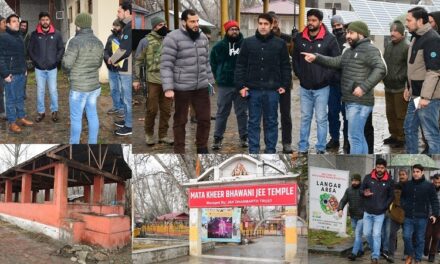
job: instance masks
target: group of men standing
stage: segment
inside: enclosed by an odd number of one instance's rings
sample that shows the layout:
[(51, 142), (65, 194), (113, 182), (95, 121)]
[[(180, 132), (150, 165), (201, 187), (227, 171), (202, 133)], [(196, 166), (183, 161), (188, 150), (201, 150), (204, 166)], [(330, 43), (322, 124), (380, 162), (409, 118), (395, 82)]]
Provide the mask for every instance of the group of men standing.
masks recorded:
[[(0, 23), (0, 31), (5, 24), (5, 30), (0, 35), (0, 74), (2, 78), (0, 94), (0, 113), (6, 117), (9, 124), (9, 130), (13, 133), (22, 133), (22, 126), (31, 126), (35, 124), (27, 118), (25, 110), (26, 86), (28, 72), (35, 68), (37, 102), (35, 122), (39, 123), (43, 121), (46, 115), (45, 102), (45, 91), (47, 83), (50, 96), (50, 104), (51, 118), (53, 122), (59, 122), (60, 118), (58, 112), (58, 68), (60, 64), (68, 75), (70, 86), (69, 100), (71, 129), (70, 136), (70, 144), (79, 144), (82, 127), (82, 122), (84, 110), (87, 117), (89, 133), (88, 143), (94, 144), (98, 143), (99, 121), (96, 105), (101, 91), (101, 85), (99, 81), (99, 71), (104, 59), (109, 69), (110, 84), (114, 107), (107, 112), (111, 114), (116, 113), (125, 120), (114, 122), (119, 127), (114, 134), (123, 136), (131, 134), (131, 22), (131, 3), (125, 2), (119, 5), (118, 18), (114, 23), (114, 30), (105, 48), (101, 41), (95, 36), (92, 30), (92, 17), (86, 13), (81, 13), (76, 16), (74, 23), (76, 27), (75, 36), (68, 40), (65, 48), (61, 33), (56, 29), (48, 12), (40, 12), (38, 26), (31, 34), (27, 34), (27, 21), (21, 21), (17, 15), (13, 14)], [(3, 99), (3, 86), (5, 94)]]
[[(277, 15), (272, 12), (258, 16), (258, 26), (254, 36), (243, 38), (239, 24), (232, 20), (224, 23), (225, 37), (209, 51), (208, 40), (200, 31), (197, 13), (191, 9), (182, 13), (182, 27), (170, 33), (162, 18), (152, 18), (153, 31), (145, 38), (154, 44), (138, 46), (136, 69), (146, 66), (149, 94), (145, 124), (147, 146), (159, 143), (174, 144), (174, 153), (185, 153), (185, 131), (189, 104), (195, 110), (197, 117), (196, 145), (198, 153), (207, 153), (210, 124), (210, 97), (214, 92), (213, 84), (218, 86), (216, 122), (212, 150), (221, 150), (227, 120), (233, 104), (237, 119), (239, 146), (249, 148), (249, 153), (259, 153), (261, 122), (263, 118), (265, 153), (275, 153), (278, 140), (278, 108), (281, 115), (283, 153), (291, 153), (292, 129), (291, 109), (292, 67), (300, 83), (301, 120), (298, 153), (308, 154), (311, 123), (314, 113), (317, 125), (316, 153), (321, 154), (330, 149), (339, 148), (340, 116), (341, 111), (344, 118), (344, 149), (347, 154), (366, 154), (374, 152), (374, 130), (372, 124), (372, 112), (374, 104), (374, 88), (382, 79), (385, 84), (387, 117), (391, 136), (383, 141), (395, 147), (405, 147), (408, 153), (418, 153), (418, 127), (421, 126), (430, 153), (439, 153), (440, 137), (438, 122), (432, 121), (439, 116), (438, 81), (438, 68), (437, 46), (429, 44), (437, 41), (438, 35), (428, 22), (428, 13), (421, 6), (408, 10), (407, 28), (414, 37), (410, 46), (406, 41), (404, 24), (395, 20), (390, 27), (391, 40), (385, 49), (384, 57), (371, 41), (368, 26), (360, 20), (345, 24), (338, 14), (331, 19), (332, 33), (323, 22), (323, 14), (318, 8), (307, 11), (307, 27), (293, 38), (280, 32)], [(173, 140), (167, 136), (168, 124), (174, 102)], [(160, 108), (159, 141), (154, 138), (154, 120)], [(140, 73), (139, 69), (133, 87), (140, 87)], [(416, 51), (430, 48), (429, 56)], [(417, 107), (412, 102), (420, 95)], [(407, 63), (408, 53), (414, 54)], [(326, 142), (329, 131), (330, 141)]]
[(440, 181), (440, 174), (433, 175), (432, 182), (425, 179), (424, 168), (421, 164), (412, 165), (412, 179), (408, 178), (407, 171), (398, 169), (398, 180), (392, 177), (386, 168), (387, 162), (380, 157), (376, 162), (375, 169), (362, 180), (359, 174), (352, 174), (351, 185), (346, 191), (339, 205), (338, 212), (341, 217), (345, 206), (349, 204), (349, 212), (355, 237), (353, 248), (348, 258), (354, 261), (358, 257), (364, 254), (362, 237), (366, 237), (371, 253), (371, 263), (377, 263), (381, 254), (389, 263), (394, 263), (398, 230), (402, 227), (403, 233), (405, 264), (411, 264), (414, 259), (416, 263), (420, 263), (423, 255), (428, 256), (428, 261), (433, 262), (437, 253), (440, 230), (437, 219), (439, 215)]

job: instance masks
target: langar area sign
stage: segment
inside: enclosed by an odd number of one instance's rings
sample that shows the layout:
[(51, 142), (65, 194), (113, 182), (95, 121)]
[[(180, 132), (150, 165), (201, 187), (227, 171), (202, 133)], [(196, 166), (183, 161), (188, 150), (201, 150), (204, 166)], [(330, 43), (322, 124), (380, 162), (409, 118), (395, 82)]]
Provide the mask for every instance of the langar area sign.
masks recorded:
[(293, 206), (297, 205), (297, 183), (288, 183), (286, 184), (276, 184), (254, 185), (244, 185), (229, 187), (203, 188), (189, 188), (189, 208), (204, 208), (227, 207), (256, 206)]

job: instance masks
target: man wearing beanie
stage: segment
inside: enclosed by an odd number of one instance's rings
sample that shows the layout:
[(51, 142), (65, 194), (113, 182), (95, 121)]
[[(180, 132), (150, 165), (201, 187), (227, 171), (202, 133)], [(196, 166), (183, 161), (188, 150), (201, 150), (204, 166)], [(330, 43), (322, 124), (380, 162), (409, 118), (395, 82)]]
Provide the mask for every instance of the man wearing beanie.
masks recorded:
[(237, 60), (243, 40), (243, 36), (240, 32), (239, 24), (235, 20), (231, 20), (224, 23), (225, 36), (222, 40), (216, 43), (212, 49), (210, 55), (210, 64), (215, 79), (218, 86), (217, 109), (214, 137), (214, 143), (212, 147), (213, 150), (219, 150), (222, 146), (223, 135), (225, 131), (228, 118), (233, 104), (234, 104), (234, 111), (237, 119), (239, 138), (241, 147), (247, 147), (247, 102), (234, 87), (234, 74)]
[(408, 104), (403, 97), (403, 93), (406, 87), (407, 75), (407, 68), (408, 44), (405, 37), (405, 29), (403, 24), (399, 20), (392, 22), (390, 29), (391, 41), (385, 46), (384, 58), (387, 65), (388, 73), (383, 81), (385, 86), (386, 113), (388, 124), (388, 129), (391, 136), (383, 140), (384, 144), (389, 144), (393, 147), (400, 148), (404, 146), (405, 140), (403, 126)]
[(420, 6), (409, 10), (407, 14), (406, 25), (409, 31), (414, 37), (411, 42), (408, 54), (408, 75), (409, 89), (405, 89), (404, 94), (405, 99), (409, 102), (406, 117), (404, 122), (405, 142), (406, 151), (409, 155), (418, 153), (418, 129), (421, 125), (426, 140), (429, 146), (429, 154), (440, 154), (440, 131), (439, 127), (440, 101), (440, 84), (439, 80), (440, 76), (440, 45), (438, 45), (440, 38), (439, 34), (433, 29), (429, 23), (429, 16), (426, 10)]
[[(286, 92), (280, 95), (280, 99), (279, 106), (281, 126), (282, 138), (283, 153), (289, 154), (293, 152), (291, 144), (292, 144), (292, 128), (291, 105), (291, 91), (293, 87), (289, 87)], [(293, 45), (291, 36), (282, 32), (279, 26), (279, 16), (273, 11), (267, 12), (272, 16), (273, 20), (273, 30), (274, 35), (284, 40), (287, 46), (289, 54), (291, 54)]]
[(301, 52), (314, 52), (331, 57), (338, 56), (340, 53), (338, 44), (334, 35), (331, 34), (323, 23), (323, 13), (317, 9), (310, 9), (307, 13), (307, 25), (301, 34), (298, 34), (295, 39), (293, 59), (294, 71), (300, 81), (300, 94), (301, 114), (300, 137), (298, 144), (298, 151), (302, 154), (307, 154), (309, 149), (309, 141), (311, 124), (314, 113), (315, 114), (317, 129), (317, 140), (315, 148), (317, 154), (324, 154), (326, 149), (328, 125), (328, 115), (327, 108), (330, 90), (330, 80), (334, 74), (334, 70), (317, 64), (310, 64), (306, 62)]
[(64, 55), (62, 62), (63, 67), (68, 73), (70, 84), (70, 93), (69, 98), (71, 126), (70, 137), (70, 144), (79, 144), (82, 128), (83, 111), (86, 110), (88, 125), (88, 144), (98, 144), (99, 121), (96, 106), (101, 90), (99, 79), (99, 70), (102, 64), (104, 47), (100, 40), (94, 34), (91, 28), (92, 24), (92, 19), (90, 15), (86, 13), (80, 13), (75, 20), (75, 24), (79, 29), (75, 37), (70, 40)]
[(121, 94), (124, 105), (124, 119), (113, 123), (119, 128), (113, 132), (119, 136), (127, 136), (132, 134), (132, 24), (132, 6), (131, 1), (125, 1), (119, 5), (117, 17), (124, 26), (119, 41), (119, 47), (113, 54), (107, 62), (108, 64), (112, 64), (117, 67), (119, 80), (121, 84)]
[[(181, 19), (182, 24), (181, 28), (169, 33), (164, 40), (161, 58), (160, 71), (163, 89), (167, 98), (175, 99), (175, 107), (173, 131), (174, 133), (174, 153), (185, 154), (185, 141), (186, 133), (185, 128), (188, 118), (188, 111), (190, 103), (194, 108), (197, 120), (197, 128), (196, 137), (197, 153), (204, 154), (208, 153), (208, 142), (210, 127), (211, 116), (210, 109), (210, 96), (215, 81), (211, 69), (209, 61), (209, 41), (206, 36), (200, 31), (198, 14), (193, 10), (189, 9), (182, 12)], [(195, 53), (195, 46), (197, 50)]]
[[(329, 131), (330, 139), (326, 146), (326, 150), (336, 150), (339, 148), (340, 144), (339, 140), (340, 136), (340, 129), (341, 125), (340, 118), (340, 113), (342, 112), (344, 122), (343, 125), (344, 151), (348, 154), (348, 147), (347, 122), (345, 112), (345, 110), (341, 101), (341, 74), (340, 70), (335, 71), (333, 76), (330, 80), (330, 90), (328, 104), (328, 117)], [(339, 55), (341, 54), (345, 47), (344, 45), (346, 42), (343, 18), (339, 15), (334, 15), (331, 19), (332, 32), (335, 36), (338, 44), (339, 50)]]
[(368, 154), (368, 145), (363, 132), (368, 117), (372, 111), (374, 104), (374, 88), (386, 75), (386, 66), (379, 49), (372, 44), (369, 38), (369, 30), (367, 25), (361, 21), (355, 21), (350, 23), (347, 29), (346, 38), (350, 46), (343, 54), (337, 57), (330, 57), (321, 55), (317, 53), (313, 54), (304, 52), (305, 60), (309, 62), (315, 62), (324, 66), (330, 67), (342, 70), (341, 83), (342, 100), (346, 106), (346, 113), (348, 124), (348, 134), (350, 146), (350, 154)]
[(107, 63), (111, 57), (116, 49), (118, 45), (122, 30), (122, 24), (119, 19), (115, 19), (112, 25), (112, 33), (108, 38), (105, 46), (104, 53), (104, 61), (108, 69), (109, 84), (111, 93), (112, 101), (113, 105), (106, 113), (110, 115), (115, 114), (119, 117), (124, 117), (124, 107), (121, 92), (121, 87), (118, 75), (118, 68), (112, 64)]
[[(135, 61), (135, 71), (133, 83), (135, 90), (138, 90), (140, 86), (140, 81), (147, 81), (148, 89), (148, 94), (146, 106), (145, 121), (145, 136), (146, 144), (150, 146), (154, 145), (156, 141), (154, 138), (154, 128), (156, 116), (160, 109), (160, 114), (158, 130), (158, 142), (171, 145), (173, 144), (173, 140), (168, 137), (169, 120), (171, 116), (172, 100), (164, 96), (160, 72), (160, 64), (163, 41), (165, 37), (169, 32), (164, 19), (160, 17), (155, 17), (151, 19), (152, 31), (144, 38), (145, 40), (144, 48), (136, 58)], [(141, 80), (141, 68), (145, 66), (146, 76), (145, 75), (146, 80)]]
[(349, 208), (349, 214), (351, 221), (352, 229), (355, 235), (355, 238), (351, 254), (347, 257), (353, 261), (359, 256), (364, 255), (362, 237), (363, 223), (362, 221), (364, 212), (361, 200), (362, 198), (360, 190), (361, 179), (361, 175), (356, 173), (352, 175), (351, 180), (351, 187), (347, 188), (342, 199), (341, 200), (338, 209), (338, 213), (339, 217), (343, 217), (343, 209), (348, 202)]
[(49, 13), (45, 12), (41, 12), (39, 15), (39, 23), (35, 31), (31, 33), (29, 44), (29, 56), (35, 66), (35, 74), (37, 85), (37, 115), (35, 119), (37, 123), (41, 122), (45, 116), (45, 96), (46, 82), (47, 84), (50, 96), (50, 103), (51, 117), (53, 122), (58, 122), (58, 102), (57, 79), (57, 68), (63, 57), (64, 51), (64, 44), (61, 34), (55, 28), (51, 21)]

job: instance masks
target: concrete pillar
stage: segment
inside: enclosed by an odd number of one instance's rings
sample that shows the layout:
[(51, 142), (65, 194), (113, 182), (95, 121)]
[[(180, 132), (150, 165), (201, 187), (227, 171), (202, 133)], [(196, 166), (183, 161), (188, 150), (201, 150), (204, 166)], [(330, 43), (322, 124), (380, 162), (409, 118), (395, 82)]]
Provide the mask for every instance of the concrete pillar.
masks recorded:
[(201, 256), (202, 254), (201, 232), (201, 209), (197, 208), (190, 208), (189, 215), (190, 215), (189, 222), (189, 235), (190, 255), (193, 256)]
[(116, 201), (118, 202), (125, 203), (125, 182), (118, 182), (116, 188)]
[(38, 190), (33, 190), (32, 193), (32, 203), (37, 203), (37, 196), (39, 192)]
[(104, 176), (100, 175), (96, 175), (94, 178), (93, 195), (93, 203), (102, 203), (103, 199), (104, 183)]
[(5, 183), (5, 201), (6, 203), (11, 202), (12, 202), (12, 181), (9, 179), (7, 179)]
[(50, 201), (50, 193), (51, 189), (45, 189), (45, 197), (44, 201)]
[(84, 198), (84, 202), (86, 203), (90, 203), (90, 202), (91, 186), (89, 185), (85, 185), (87, 186), (83, 186), (84, 190), (84, 194), (83, 192)]
[(53, 193), (53, 202), (57, 205), (58, 215), (60, 219), (64, 218), (67, 213), (67, 203), (68, 203), (67, 199), (68, 195), (67, 196), (68, 178), (68, 168), (66, 164), (62, 163), (57, 163), (55, 166), (54, 190)]
[(32, 201), (31, 186), (32, 188), (32, 175), (28, 174), (24, 174), (22, 177), (22, 189), (21, 187), (22, 196), (21, 203), (31, 203)]
[(286, 214), (285, 221), (285, 261), (289, 262), (290, 263), (294, 263), (297, 252), (297, 206), (287, 206), (285, 209)]

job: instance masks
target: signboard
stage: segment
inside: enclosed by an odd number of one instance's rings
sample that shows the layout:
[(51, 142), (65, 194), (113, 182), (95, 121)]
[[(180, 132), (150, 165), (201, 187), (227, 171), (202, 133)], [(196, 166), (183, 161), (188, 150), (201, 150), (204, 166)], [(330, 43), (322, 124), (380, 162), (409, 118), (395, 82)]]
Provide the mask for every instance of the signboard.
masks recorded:
[(228, 207), (257, 206), (292, 206), (297, 205), (297, 183), (290, 183), (286, 184), (276, 184), (254, 185), (248, 185), (229, 187), (203, 188), (189, 188), (189, 198), (188, 200), (190, 208), (205, 208)]
[(202, 241), (229, 242), (235, 242), (239, 243), (241, 240), (240, 228), (241, 210), (240, 208), (211, 208), (207, 209), (202, 209)]
[(347, 205), (344, 209), (343, 217), (339, 217), (338, 214), (337, 209), (346, 189), (348, 188), (349, 176), (349, 171), (338, 170), (314, 167), (309, 167), (309, 191), (310, 195), (309, 212), (310, 219), (308, 228), (332, 231), (342, 233), (346, 233), (346, 215)]

